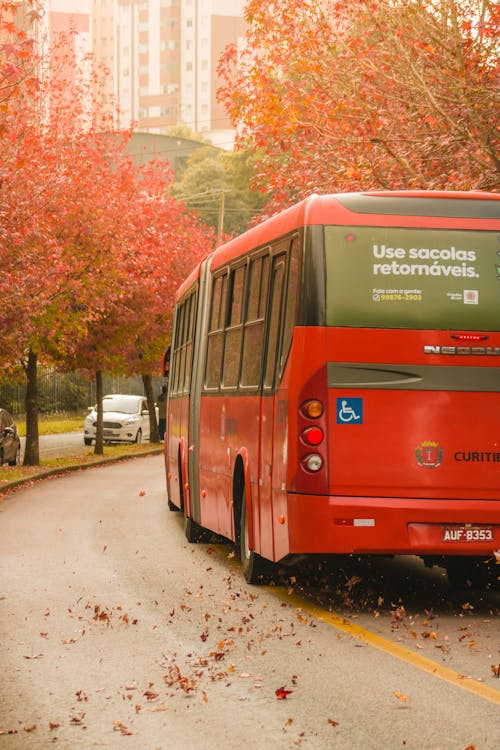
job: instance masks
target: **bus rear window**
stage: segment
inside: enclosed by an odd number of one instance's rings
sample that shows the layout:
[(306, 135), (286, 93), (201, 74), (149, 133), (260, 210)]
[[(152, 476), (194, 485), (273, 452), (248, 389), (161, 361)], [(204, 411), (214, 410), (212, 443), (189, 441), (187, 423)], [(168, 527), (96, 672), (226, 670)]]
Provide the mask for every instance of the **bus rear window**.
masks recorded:
[(500, 314), (500, 236), (498, 232), (438, 229), (326, 226), (325, 231), (327, 306), (327, 324), (334, 326), (467, 330), (498, 330)]

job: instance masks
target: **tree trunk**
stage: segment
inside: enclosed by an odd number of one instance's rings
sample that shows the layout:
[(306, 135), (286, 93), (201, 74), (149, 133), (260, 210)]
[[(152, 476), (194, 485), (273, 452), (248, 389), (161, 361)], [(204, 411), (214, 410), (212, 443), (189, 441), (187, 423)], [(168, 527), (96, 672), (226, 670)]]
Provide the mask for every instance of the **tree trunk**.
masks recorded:
[(26, 440), (23, 464), (29, 466), (39, 466), (39, 441), (38, 418), (37, 368), (37, 353), (30, 350), (28, 356), (28, 361), (25, 368), (27, 383), (25, 406), (26, 416)]
[(94, 453), (96, 455), (104, 455), (103, 430), (103, 388), (102, 371), (95, 371), (96, 393), (97, 416), (95, 446)]
[(147, 400), (149, 414), (150, 430), (150, 443), (156, 443), (160, 442), (157, 418), (156, 417), (155, 402), (152, 384), (152, 375), (148, 374), (143, 374), (142, 377), (145, 395)]

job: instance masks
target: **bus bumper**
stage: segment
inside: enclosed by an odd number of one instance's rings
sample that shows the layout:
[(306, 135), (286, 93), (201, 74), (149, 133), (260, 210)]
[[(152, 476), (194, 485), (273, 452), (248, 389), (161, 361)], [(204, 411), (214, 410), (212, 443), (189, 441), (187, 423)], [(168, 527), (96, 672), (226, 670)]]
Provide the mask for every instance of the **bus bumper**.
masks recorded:
[(500, 550), (500, 500), (426, 499), (334, 496), (317, 496), (298, 494), (288, 494), (288, 529), (291, 554), (348, 554), (352, 553), (377, 554), (455, 555), (489, 556)]

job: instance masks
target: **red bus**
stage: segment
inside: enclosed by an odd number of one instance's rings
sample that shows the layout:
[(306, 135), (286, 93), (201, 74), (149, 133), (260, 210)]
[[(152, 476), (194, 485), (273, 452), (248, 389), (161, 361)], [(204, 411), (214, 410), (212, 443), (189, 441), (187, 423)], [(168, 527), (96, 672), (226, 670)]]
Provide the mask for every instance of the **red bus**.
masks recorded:
[(419, 555), (428, 565), (441, 564), (455, 582), (496, 578), (493, 565), (500, 541), (500, 194), (421, 191), (313, 195), (218, 248), (197, 267), (177, 292), (172, 340), (165, 452), (169, 509), (184, 511), (187, 538), (192, 542), (204, 538), (207, 530), (231, 539), (239, 546), (246, 581), (257, 583), (270, 562), (287, 561), (306, 554)]

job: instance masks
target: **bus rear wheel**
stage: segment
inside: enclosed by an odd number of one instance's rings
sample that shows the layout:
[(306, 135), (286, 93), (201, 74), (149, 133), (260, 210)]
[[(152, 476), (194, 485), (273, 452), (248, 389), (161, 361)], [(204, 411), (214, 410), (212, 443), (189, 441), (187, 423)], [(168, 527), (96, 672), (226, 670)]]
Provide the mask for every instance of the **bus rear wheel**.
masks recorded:
[(246, 502), (246, 494), (243, 490), (240, 520), (240, 532), (239, 541), (241, 562), (245, 579), (250, 584), (256, 584), (263, 583), (263, 579), (268, 577), (272, 574), (274, 567), (273, 563), (263, 558), (250, 548), (249, 542), (248, 521)]

